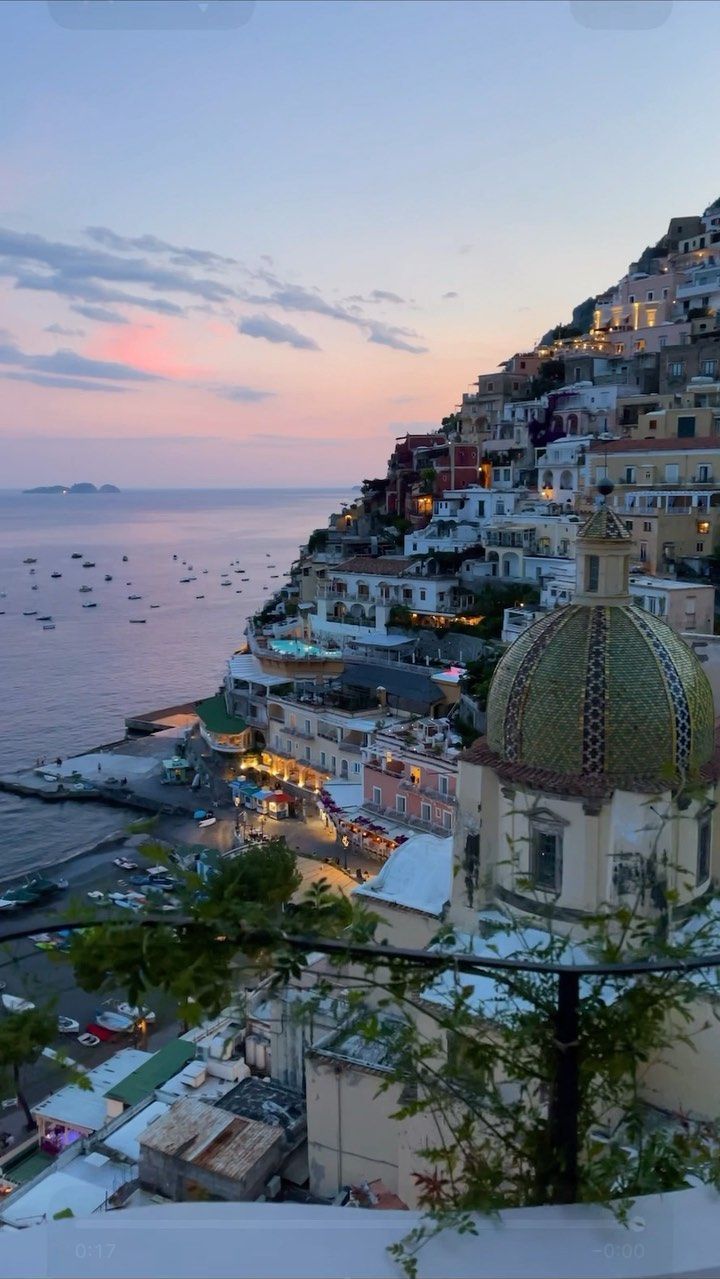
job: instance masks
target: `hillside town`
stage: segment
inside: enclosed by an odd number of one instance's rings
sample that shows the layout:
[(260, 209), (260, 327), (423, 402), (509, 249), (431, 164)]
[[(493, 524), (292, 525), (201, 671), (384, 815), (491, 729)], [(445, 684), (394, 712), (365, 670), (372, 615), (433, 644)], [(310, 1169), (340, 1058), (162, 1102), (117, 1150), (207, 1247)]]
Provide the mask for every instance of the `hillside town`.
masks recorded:
[[(512, 956), (550, 924), (582, 947), (585, 929), (605, 903), (625, 905), (647, 883), (638, 914), (649, 920), (661, 894), (679, 931), (720, 874), (715, 706), (720, 693), (720, 650), (716, 590), (720, 577), (720, 199), (698, 215), (677, 217), (613, 287), (577, 307), (572, 320), (478, 377), (433, 431), (397, 438), (383, 476), (365, 478), (351, 500), (308, 537), (280, 590), (248, 624), (246, 644), (228, 657), (222, 686), (195, 707), (182, 743), (164, 763), (166, 785), (186, 786), (200, 759), (219, 800), (236, 814), (234, 846), (206, 858), (202, 872), (241, 852), (259, 826), (282, 836), (301, 827), (344, 893), (378, 917), (376, 937), (397, 947), (446, 949), (449, 968), (423, 992), (419, 1018), (444, 1000), (455, 954)], [(162, 1046), (119, 1046), (99, 1065), (32, 1106), (37, 1132), (1, 1163), (0, 1227), (20, 1228), (65, 1212), (76, 1215), (200, 1198), (413, 1210), (422, 1204), (416, 1154), (433, 1143), (427, 1114), (400, 1109), (402, 1087), (389, 1074), (384, 1046), (359, 1034), (347, 976), (314, 954), (283, 988), (267, 981), (243, 990), (222, 1016), (166, 1037)], [(645, 1071), (641, 1098), (651, 1126), (716, 1115), (717, 1022), (698, 994), (694, 1048), (681, 1038)], [(488, 973), (470, 979), (477, 1024), (493, 1025), (499, 990)], [(671, 837), (662, 822), (689, 774), (697, 784)], [(440, 927), (452, 929), (452, 940), (436, 941)], [(312, 1018), (294, 1015), (307, 1001)]]

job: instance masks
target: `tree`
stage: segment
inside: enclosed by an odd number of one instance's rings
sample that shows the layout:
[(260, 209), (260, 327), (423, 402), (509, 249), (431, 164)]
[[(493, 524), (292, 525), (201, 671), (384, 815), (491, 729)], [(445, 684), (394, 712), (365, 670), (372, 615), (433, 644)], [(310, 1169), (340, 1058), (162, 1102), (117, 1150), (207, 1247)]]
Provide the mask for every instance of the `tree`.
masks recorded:
[(55, 1014), (47, 1009), (32, 1008), (25, 1011), (7, 1012), (0, 1020), (0, 1073), (11, 1079), (19, 1103), (25, 1114), (27, 1129), (32, 1131), (36, 1126), (31, 1114), (28, 1102), (22, 1087), (21, 1073), (24, 1068), (33, 1065), (39, 1058), (43, 1050), (51, 1044), (57, 1033), (57, 1020)]
[[(317, 949), (328, 955), (329, 972), (306, 991), (305, 1016), (343, 989), (352, 1033), (383, 1049), (385, 1070), (379, 1090), (395, 1089), (399, 1097), (394, 1118), (410, 1125), (425, 1123), (414, 1175), (426, 1221), (392, 1251), (410, 1276), (416, 1273), (417, 1251), (439, 1229), (475, 1230), (472, 1214), (514, 1207), (579, 1201), (604, 1205), (624, 1218), (635, 1195), (683, 1187), (691, 1174), (717, 1186), (720, 1181), (720, 1144), (715, 1126), (687, 1123), (659, 1132), (646, 1128), (640, 1084), (644, 1069), (675, 1041), (690, 1041), (685, 1031), (699, 996), (717, 999), (715, 971), (688, 971), (692, 958), (718, 952), (716, 898), (693, 906), (692, 928), (658, 927), (659, 909), (640, 909), (651, 878), (658, 888), (657, 865), (648, 857), (634, 902), (602, 908), (585, 924), (580, 958), (576, 940), (558, 931), (544, 898), (548, 928), (519, 930), (511, 915), (494, 910), (494, 932), (477, 952), (447, 927), (440, 929), (431, 952), (395, 952), (390, 944), (373, 945), (376, 917), (319, 884), (297, 901), (297, 872), (284, 841), (274, 841), (267, 867), (264, 847), (250, 850), (198, 892), (188, 877), (183, 919), (148, 929), (140, 921), (93, 927), (74, 939), (71, 954), (81, 984), (106, 979), (127, 986), (132, 1002), (149, 978), (177, 997), (192, 995), (195, 1018), (216, 1012), (265, 975), (270, 992), (300, 977), (308, 954)], [(471, 899), (479, 868), (469, 840), (462, 871)], [(560, 1014), (566, 976), (576, 992), (571, 1025)], [(515, 966), (504, 966), (502, 932), (513, 937)], [(667, 909), (669, 893), (653, 893), (652, 900)], [(532, 895), (533, 884), (517, 881), (521, 892)], [(637, 963), (636, 971), (617, 971), (628, 960)], [(680, 793), (673, 809), (682, 814)]]

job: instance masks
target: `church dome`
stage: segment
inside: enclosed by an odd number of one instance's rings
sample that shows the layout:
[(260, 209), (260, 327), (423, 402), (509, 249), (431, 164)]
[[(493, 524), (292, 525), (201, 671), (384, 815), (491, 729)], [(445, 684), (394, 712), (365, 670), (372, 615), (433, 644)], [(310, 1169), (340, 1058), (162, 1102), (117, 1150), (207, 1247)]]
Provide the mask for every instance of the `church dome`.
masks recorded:
[(606, 507), (593, 514), (577, 538), (578, 589), (574, 603), (544, 615), (515, 641), (498, 664), (490, 687), (487, 709), (487, 748), (522, 778), (530, 769), (569, 783), (570, 789), (590, 792), (611, 787), (636, 790), (666, 785), (698, 772), (714, 755), (714, 707), (711, 686), (695, 654), (663, 620), (632, 604), (627, 589), (627, 568), (632, 545), (622, 522)]

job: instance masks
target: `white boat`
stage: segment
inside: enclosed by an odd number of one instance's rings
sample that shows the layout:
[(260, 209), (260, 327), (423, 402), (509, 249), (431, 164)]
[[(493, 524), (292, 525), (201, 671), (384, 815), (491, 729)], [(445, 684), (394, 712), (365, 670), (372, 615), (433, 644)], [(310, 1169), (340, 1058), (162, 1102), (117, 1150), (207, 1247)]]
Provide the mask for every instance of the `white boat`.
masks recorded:
[(202, 819), (198, 822), (198, 828), (203, 828), (211, 826), (217, 822), (217, 818), (213, 816)]
[(117, 1006), (117, 1012), (123, 1016), (132, 1018), (133, 1021), (144, 1020), (150, 1024), (154, 1023), (156, 1019), (156, 1013), (152, 1010), (130, 1005), (129, 1003), (119, 1003)]
[(80, 1027), (79, 1022), (69, 1017), (58, 1015), (58, 1029), (60, 1033), (67, 1034), (78, 1034)]
[(21, 997), (3, 993), (0, 997), (3, 1007), (10, 1012), (25, 1012), (34, 1010), (36, 1006), (32, 1002)]
[(94, 1024), (98, 1025), (105, 1029), (112, 1031), (121, 1032), (130, 1030), (133, 1026), (133, 1019), (118, 1013), (106, 1010), (102, 1010), (97, 1013), (94, 1018)]

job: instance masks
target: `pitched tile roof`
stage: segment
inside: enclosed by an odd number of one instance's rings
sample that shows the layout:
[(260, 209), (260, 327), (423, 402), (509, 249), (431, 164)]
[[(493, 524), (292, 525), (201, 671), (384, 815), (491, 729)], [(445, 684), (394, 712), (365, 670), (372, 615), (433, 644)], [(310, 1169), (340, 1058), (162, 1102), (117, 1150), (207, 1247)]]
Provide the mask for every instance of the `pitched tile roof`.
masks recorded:
[(578, 539), (600, 539), (616, 541), (632, 541), (631, 537), (625, 526), (611, 508), (604, 505), (593, 513), (579, 531)]
[(385, 557), (357, 556), (333, 566), (335, 571), (345, 573), (357, 573), (384, 576), (396, 576), (405, 572), (415, 561), (410, 557)]

